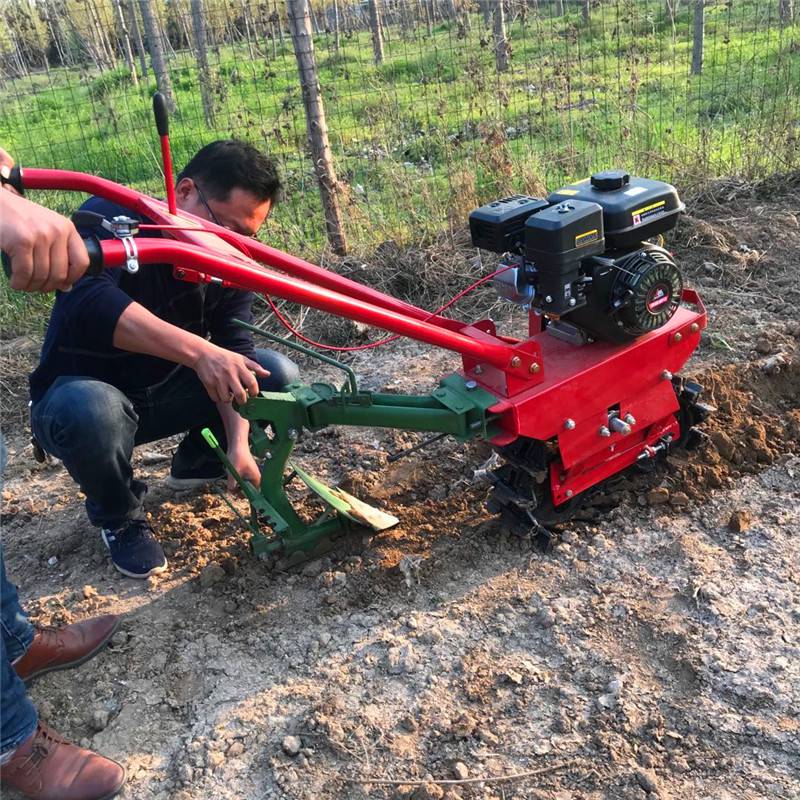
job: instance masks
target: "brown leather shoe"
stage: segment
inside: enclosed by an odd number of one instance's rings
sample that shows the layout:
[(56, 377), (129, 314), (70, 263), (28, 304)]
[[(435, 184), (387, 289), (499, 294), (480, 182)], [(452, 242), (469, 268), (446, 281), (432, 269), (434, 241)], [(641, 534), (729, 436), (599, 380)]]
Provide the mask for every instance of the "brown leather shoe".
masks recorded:
[(13, 664), (17, 674), (22, 680), (27, 682), (48, 672), (76, 667), (90, 659), (104, 647), (119, 626), (119, 617), (115, 615), (105, 615), (58, 628), (37, 628), (34, 638), (27, 652)]
[(119, 792), (125, 781), (125, 769), (116, 762), (68, 742), (40, 722), (36, 730), (15, 752), (11, 760), (0, 769), (0, 780), (5, 787), (14, 788), (31, 800), (109, 800)]

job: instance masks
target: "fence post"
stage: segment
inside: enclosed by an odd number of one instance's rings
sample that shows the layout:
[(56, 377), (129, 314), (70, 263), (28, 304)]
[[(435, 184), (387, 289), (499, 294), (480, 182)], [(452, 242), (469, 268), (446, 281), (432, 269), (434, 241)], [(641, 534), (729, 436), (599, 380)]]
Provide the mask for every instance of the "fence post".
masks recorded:
[(503, 0), (498, 0), (494, 10), (494, 34), (495, 44), (496, 66), (498, 72), (503, 72), (508, 70), (509, 64), (509, 46), (506, 32), (504, 6)]
[(691, 73), (695, 75), (701, 75), (703, 64), (704, 38), (704, 10), (705, 0), (694, 0), (693, 48), (692, 53)]
[(795, 9), (794, 8), (794, 0), (780, 0), (779, 7), (779, 11), (780, 19), (783, 24), (791, 24), (793, 21)]
[(384, 57), (383, 40), (383, 36), (380, 12), (378, 5), (378, 0), (369, 0), (370, 23), (375, 63), (378, 65), (383, 63)]
[(287, 0), (288, 19), (297, 62), (306, 116), (308, 137), (315, 171), (317, 177), (325, 218), (327, 238), (332, 249), (336, 254), (344, 255), (348, 249), (338, 192), (339, 184), (335, 173), (328, 135), (328, 131), (316, 64), (309, 11), (308, 0)]
[(194, 35), (196, 58), (198, 66), (201, 98), (206, 124), (210, 127), (214, 127), (214, 101), (211, 75), (208, 57), (207, 38), (203, 0), (190, 0), (192, 26)]

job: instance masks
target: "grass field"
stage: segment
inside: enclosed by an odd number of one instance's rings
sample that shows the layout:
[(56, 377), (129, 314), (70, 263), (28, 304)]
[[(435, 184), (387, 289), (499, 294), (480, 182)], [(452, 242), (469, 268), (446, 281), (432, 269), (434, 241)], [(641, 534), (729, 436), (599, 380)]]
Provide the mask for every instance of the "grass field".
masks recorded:
[[(795, 169), (800, 163), (800, 24), (780, 25), (776, 2), (710, 2), (706, 12), (705, 60), (702, 75), (691, 76), (691, 11), (683, 7), (673, 28), (661, 1), (633, 2), (618, 0), (595, 6), (589, 26), (578, 15), (517, 17), (507, 28), (513, 52), (510, 70), (497, 73), (491, 33), (474, 13), (468, 32), (455, 23), (440, 24), (429, 37), (423, 27), (404, 36), (395, 25), (388, 29), (384, 64), (375, 67), (368, 31), (342, 37), (342, 48), (334, 53), (331, 35), (317, 37), (316, 48), (333, 150), (344, 188), (349, 239), (358, 250), (384, 240), (418, 241), (451, 222), (459, 224), (474, 205), (511, 190), (539, 192), (598, 168), (619, 165), (649, 176), (674, 180), (683, 188), (722, 175), (756, 176)], [(269, 238), (297, 253), (313, 256), (324, 246), (323, 222), (316, 186), (305, 151), (305, 121), (293, 52), (287, 42), (261, 41), (252, 60), (246, 45), (220, 47), (211, 55), (217, 106), (213, 129), (205, 125), (193, 53), (177, 52), (169, 60), (178, 106), (172, 125), (174, 161), (181, 166), (201, 144), (221, 136), (241, 136), (266, 147), (281, 160), (289, 189), (287, 202), (277, 211)], [(90, 171), (155, 193), (160, 189), (159, 157), (149, 108), (154, 79), (134, 87), (126, 69), (105, 72), (54, 69), (10, 82), (1, 90), (0, 140), (25, 164)], [(75, 198), (54, 196), (48, 201), (67, 211)], [(3, 301), (2, 327), (19, 314)]]

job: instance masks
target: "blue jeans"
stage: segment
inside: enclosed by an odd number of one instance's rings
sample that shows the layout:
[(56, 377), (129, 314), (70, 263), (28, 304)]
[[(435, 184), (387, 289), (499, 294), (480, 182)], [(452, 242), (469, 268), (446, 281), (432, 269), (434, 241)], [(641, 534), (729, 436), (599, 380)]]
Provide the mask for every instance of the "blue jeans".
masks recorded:
[[(31, 423), (34, 435), (44, 450), (60, 459), (86, 496), (86, 509), (90, 522), (97, 527), (117, 528), (127, 521), (141, 516), (146, 484), (134, 478), (131, 463), (134, 446), (188, 431), (189, 435), (180, 447), (197, 450), (203, 457), (216, 458), (202, 441), (199, 432), (204, 427), (210, 427), (225, 448), (224, 430), (218, 410), (194, 371), (177, 365), (167, 378), (157, 385), (128, 394), (108, 383), (80, 376), (62, 376), (52, 384), (42, 399), (33, 406)], [(299, 379), (298, 368), (291, 360), (276, 352), (256, 349), (257, 361), (272, 374), (267, 378), (259, 379), (261, 390), (276, 391)]]
[[(2, 630), (0, 641), (0, 756), (14, 750), (31, 735), (37, 724), (37, 712), (27, 695), (25, 686), (12, 667), (12, 662), (24, 655), (33, 640), (34, 629), (19, 604), (16, 587), (7, 580), (2, 547), (0, 545), (0, 626)], [(0, 435), (0, 475), (5, 467), (6, 453), (4, 441)]]

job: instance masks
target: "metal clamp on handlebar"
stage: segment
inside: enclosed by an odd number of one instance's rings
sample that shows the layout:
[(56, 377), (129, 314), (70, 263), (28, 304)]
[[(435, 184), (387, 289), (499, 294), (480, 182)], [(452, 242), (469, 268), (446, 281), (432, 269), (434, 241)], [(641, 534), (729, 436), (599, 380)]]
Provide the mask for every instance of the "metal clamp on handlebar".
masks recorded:
[(134, 218), (126, 216), (116, 216), (108, 220), (100, 214), (85, 210), (81, 210), (74, 213), (71, 220), (76, 227), (93, 228), (100, 227), (122, 242), (126, 253), (126, 259), (125, 268), (128, 273), (135, 274), (139, 270), (138, 249), (134, 238), (139, 232), (140, 221)]

